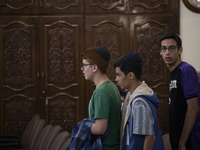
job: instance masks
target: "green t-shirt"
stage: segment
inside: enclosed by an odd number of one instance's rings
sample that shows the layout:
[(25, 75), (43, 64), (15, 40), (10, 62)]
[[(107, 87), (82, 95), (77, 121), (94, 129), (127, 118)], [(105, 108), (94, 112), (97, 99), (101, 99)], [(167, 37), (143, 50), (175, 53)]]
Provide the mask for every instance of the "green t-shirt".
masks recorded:
[(103, 148), (105, 150), (119, 150), (120, 144), (120, 134), (121, 114), (121, 100), (119, 91), (115, 84), (111, 81), (109, 80), (103, 83), (94, 91), (89, 104), (89, 118), (93, 120), (98, 119), (106, 119), (108, 120), (108, 124), (107, 133), (103, 141), (102, 140)]

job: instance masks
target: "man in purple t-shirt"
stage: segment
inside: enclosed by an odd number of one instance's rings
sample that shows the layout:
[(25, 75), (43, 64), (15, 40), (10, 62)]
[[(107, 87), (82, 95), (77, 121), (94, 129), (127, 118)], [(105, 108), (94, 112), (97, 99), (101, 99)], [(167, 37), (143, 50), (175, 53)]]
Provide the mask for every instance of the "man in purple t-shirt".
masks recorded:
[(181, 60), (181, 55), (183, 50), (181, 38), (177, 34), (173, 33), (169, 33), (161, 37), (159, 45), (161, 49), (160, 53), (170, 72), (171, 76), (170, 86), (169, 109), (169, 129), (170, 141), (172, 150), (200, 150), (200, 145), (199, 147), (200, 139), (200, 114), (199, 110), (200, 98), (200, 84), (196, 70), (189, 64)]

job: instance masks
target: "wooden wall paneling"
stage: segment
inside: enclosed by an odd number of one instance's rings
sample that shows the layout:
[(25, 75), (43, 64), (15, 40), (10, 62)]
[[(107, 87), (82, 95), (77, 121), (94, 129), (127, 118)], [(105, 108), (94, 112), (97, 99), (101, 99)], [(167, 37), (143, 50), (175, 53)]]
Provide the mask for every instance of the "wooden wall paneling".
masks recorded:
[(128, 0), (128, 12), (135, 13), (153, 13), (157, 12), (158, 13), (162, 13), (166, 12), (171, 13), (177, 6), (178, 3), (179, 5), (179, 1), (163, 0), (147, 0), (149, 1), (145, 0)]
[(84, 94), (83, 81), (80, 77), (81, 72), (80, 68), (81, 62), (80, 54), (82, 47), (82, 35), (83, 37), (82, 28), (83, 21), (82, 17), (72, 16), (68, 17), (56, 16), (51, 17), (41, 17), (40, 20), (41, 32), (40, 30), (41, 36), (40, 34), (42, 44), (41, 48), (40, 65), (41, 63), (40, 71), (42, 80), (41, 81), (41, 92), (42, 98), (41, 102), (42, 110), (46, 111), (41, 113), (46, 115), (44, 116), (48, 122), (54, 125), (58, 124), (62, 126), (69, 131), (79, 121), (84, 117), (85, 112), (87, 112), (84, 107)]
[(121, 13), (126, 12), (127, 6), (127, 0), (86, 0), (86, 13), (90, 13), (94, 14), (99, 13), (97, 14), (102, 13), (112, 13), (110, 14), (117, 13)]
[(13, 17), (0, 17), (0, 42), (1, 40), (0, 47), (1, 65), (0, 70), (1, 74), (0, 85), (0, 95), (1, 107), (0, 105), (1, 113), (1, 132), (14, 133), (20, 137), (24, 129), (31, 118), (34, 112), (38, 112), (37, 106), (37, 102), (38, 98), (37, 95), (39, 82), (37, 78), (35, 62), (39, 62), (36, 56), (38, 48), (36, 45), (36, 39), (37, 31), (36, 20), (34, 17), (30, 18), (24, 17)]
[(35, 13), (33, 14), (39, 13), (38, 1), (40, 0), (24, 0), (16, 1), (12, 0), (14, 1), (1, 0), (0, 3), (0, 15), (7, 14), (13, 15), (24, 14), (31, 14)]
[[(0, 132), (7, 131), (20, 135), (23, 130), (24, 126), (32, 116), (33, 113), (37, 112), (50, 123), (62, 125), (66, 130), (70, 129), (79, 121), (87, 116), (87, 109), (90, 98), (95, 87), (91, 82), (85, 80), (80, 69), (80, 65), (82, 62), (80, 55), (82, 51), (88, 48), (100, 45), (104, 45), (111, 53), (111, 63), (108, 74), (109, 78), (115, 82), (115, 74), (112, 65), (115, 60), (127, 51), (136, 51), (140, 53), (144, 60), (144, 71), (143, 78), (156, 92), (161, 102), (161, 108), (158, 112), (159, 117), (163, 131), (168, 131), (167, 103), (168, 101), (168, 83), (169, 73), (159, 54), (158, 49), (157, 41), (161, 35), (169, 31), (179, 32), (179, 1), (161, 0), (76, 0), (58, 1), (46, 0), (35, 0), (5, 1), (0, 1), (0, 56), (1, 60), (0, 67), (1, 74), (0, 83)], [(26, 63), (26, 67), (20, 67)], [(21, 114), (13, 113), (18, 111)], [(13, 119), (8, 120), (8, 116)]]
[(173, 12), (176, 7), (177, 9), (177, 4), (179, 4), (179, 1), (161, 0), (120, 0), (108, 0), (104, 1), (100, 0), (89, 0), (86, 4), (86, 9), (87, 13), (151, 13), (160, 12), (158, 13), (165, 12)]
[(42, 0), (40, 3), (40, 13), (45, 14), (57, 14), (61, 15), (61, 14), (65, 15), (68, 14), (66, 15), (73, 14), (78, 14), (83, 13), (84, 8), (83, 6), (84, 0), (54, 0), (55, 1), (51, 0)]
[(83, 0), (69, 0), (65, 1), (59, 0), (54, 1), (50, 0), (29, 0), (11, 1), (7, 1), (4, 0), (0, 1), (0, 12), (1, 16), (3, 14), (21, 15), (24, 14), (28, 15), (39, 14), (66, 14), (79, 13), (83, 13)]

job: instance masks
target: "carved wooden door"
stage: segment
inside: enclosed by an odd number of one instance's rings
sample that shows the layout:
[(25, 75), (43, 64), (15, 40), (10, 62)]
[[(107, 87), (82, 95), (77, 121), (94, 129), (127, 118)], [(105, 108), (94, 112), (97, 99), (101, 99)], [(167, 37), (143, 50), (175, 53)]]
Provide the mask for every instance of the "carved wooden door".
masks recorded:
[(71, 130), (74, 125), (82, 118), (84, 117), (85, 111), (84, 106), (83, 93), (83, 78), (80, 77), (81, 71), (80, 67), (82, 43), (79, 43), (79, 40), (82, 41), (82, 24), (83, 19), (79, 17), (58, 17), (41, 17), (40, 28), (41, 47), (40, 58), (40, 65), (41, 87), (40, 96), (41, 94), (41, 114), (44, 114), (47, 121), (53, 125), (58, 124), (62, 126), (67, 130)]
[(0, 40), (2, 41), (1, 46), (1, 104), (1, 130), (8, 133), (12, 132), (19, 134), (22, 132), (30, 118), (35, 113), (39, 113), (41, 117), (46, 119), (47, 123), (50, 123), (54, 125), (58, 124), (67, 130), (71, 130), (74, 124), (76, 124), (81, 118), (85, 117), (85, 108), (79, 106), (84, 106), (83, 95), (83, 78), (80, 77), (81, 72), (80, 67), (80, 55), (82, 44), (78, 42), (82, 39), (82, 18), (76, 17), (25, 17), (18, 16), (14, 18), (8, 17), (1, 17)]
[(82, 34), (83, 16), (79, 14), (79, 17), (73, 15), (67, 16), (62, 14), (78, 14), (83, 13), (83, 1), (76, 0), (72, 1), (26, 0), (19, 1), (0, 1), (0, 37), (1, 41), (0, 45), (1, 49), (0, 57), (1, 57), (0, 103), (0, 132), (12, 133), (17, 135), (20, 137), (26, 125), (34, 113), (39, 113), (41, 117), (46, 119), (47, 123), (50, 123), (54, 125), (59, 124), (65, 129), (70, 131), (74, 124), (75, 124), (84, 117), (87, 112), (85, 109), (85, 104), (83, 99), (84, 95), (83, 86), (83, 78), (80, 78), (80, 54), (82, 47)]
[[(99, 45), (103, 45), (109, 50), (111, 54), (111, 58), (110, 65), (108, 73), (110, 79), (115, 83), (115, 74), (112, 65), (116, 59), (122, 55), (126, 52), (130, 51), (134, 51), (140, 53), (143, 59), (143, 73), (142, 78), (157, 94), (161, 104), (160, 108), (158, 111), (158, 116), (160, 120), (163, 131), (167, 132), (168, 128), (167, 124), (168, 122), (168, 110), (167, 106), (168, 96), (168, 76), (169, 72), (162, 60), (159, 49), (158, 45), (158, 41), (159, 37), (167, 31), (171, 26), (167, 25), (166, 19), (167, 20), (171, 19), (168, 17), (158, 20), (157, 17), (151, 16), (147, 17), (136, 15), (138, 16), (122, 16), (124, 15), (116, 16), (112, 15), (112, 16), (107, 15), (106, 17), (98, 16), (97, 15), (86, 17), (86, 28), (87, 32), (86, 35), (86, 39), (88, 39), (86, 43), (86, 47), (96, 46)], [(92, 84), (88, 82), (86, 88), (90, 91), (95, 88)], [(89, 99), (90, 92), (86, 99)]]
[(135, 51), (141, 54), (143, 58), (143, 78), (150, 87), (154, 89), (159, 98), (161, 106), (158, 112), (159, 118), (163, 132), (167, 132), (168, 128), (168, 83), (169, 73), (159, 54), (158, 40), (161, 35), (167, 32), (172, 31), (179, 32), (179, 1), (157, 0), (52, 0), (36, 0), (6, 1), (4, 0), (0, 2), (0, 73), (0, 132), (6, 132), (13, 133), (20, 136), (31, 117), (35, 113), (39, 113), (41, 117), (46, 119), (48, 123), (61, 125), (64, 129), (69, 130), (80, 120), (87, 116), (88, 103), (94, 88), (93, 83), (85, 80), (80, 69), (81, 60), (80, 55), (83, 50), (93, 46), (103, 45), (111, 52), (111, 61), (108, 75), (111, 80), (115, 82), (115, 75), (112, 66), (113, 62), (120, 56), (128, 51)]
[(35, 112), (39, 112), (38, 101), (39, 97), (38, 93), (40, 90), (40, 83), (37, 72), (37, 66), (36, 62), (39, 62), (39, 48), (40, 50), (39, 44), (36, 44), (36, 39), (39, 33), (38, 31), (37, 18), (33, 17), (0, 17), (0, 42), (1, 40), (0, 48), (1, 52), (0, 53), (1, 60), (0, 65), (1, 78), (0, 83), (1, 87), (0, 90), (1, 100), (0, 107), (1, 131), (8, 133), (12, 133), (20, 136), (27, 123), (32, 116)]
[[(158, 117), (160, 121), (160, 125), (163, 132), (168, 132), (168, 95), (169, 91), (168, 88), (169, 74), (168, 70), (162, 60), (159, 49), (158, 41), (161, 36), (167, 32), (179, 32), (179, 20), (176, 19), (179, 18), (179, 1), (171, 1), (165, 0), (161, 1), (151, 0), (146, 1), (138, 0), (125, 0), (95, 1), (89, 0), (89, 3), (86, 4), (86, 11), (91, 15), (86, 17), (86, 47), (101, 45), (103, 45), (110, 51), (111, 55), (111, 65), (109, 69), (109, 78), (115, 82), (114, 71), (112, 67), (113, 62), (121, 55), (128, 51), (134, 51), (140, 53), (143, 58), (143, 73), (142, 78), (156, 93), (160, 101), (160, 107), (158, 111)], [(91, 92), (93, 85), (88, 83), (87, 87)]]
[(163, 132), (168, 132), (168, 95), (169, 91), (168, 87), (169, 77), (169, 73), (168, 69), (160, 56), (160, 49), (158, 45), (159, 38), (174, 27), (168, 24), (168, 20), (174, 19), (170, 16), (165, 16), (159, 19), (158, 18), (157, 16), (151, 15), (145, 17), (141, 15), (137, 15), (136, 17), (132, 16), (130, 18), (131, 30), (131, 34), (130, 34), (132, 41), (130, 46), (132, 50), (137, 52), (142, 56), (143, 60), (143, 71), (142, 80), (144, 80), (156, 93), (160, 102), (160, 106), (157, 112), (158, 112), (158, 116), (160, 123), (161, 128)]

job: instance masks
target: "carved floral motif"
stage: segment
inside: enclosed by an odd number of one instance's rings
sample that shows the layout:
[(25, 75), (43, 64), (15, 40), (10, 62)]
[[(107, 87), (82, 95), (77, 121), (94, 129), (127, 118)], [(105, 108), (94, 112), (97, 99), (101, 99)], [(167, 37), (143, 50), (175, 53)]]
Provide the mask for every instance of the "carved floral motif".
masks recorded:
[(163, 31), (163, 29), (159, 28), (159, 26), (155, 23), (147, 23), (143, 25), (137, 27), (137, 50), (141, 55), (143, 58), (143, 79), (148, 83), (152, 85), (154, 85), (164, 80), (164, 77), (162, 76), (163, 72), (163, 66), (162, 59), (160, 56), (160, 51), (158, 45), (158, 38), (161, 36), (159, 36)]
[(6, 72), (6, 76), (4, 82), (4, 84), (13, 85), (24, 85), (31, 82), (32, 80), (32, 72), (31, 68), (32, 64), (32, 58), (31, 39), (32, 35), (31, 34), (31, 29), (26, 29), (21, 27), (19, 28), (10, 28), (5, 30), (4, 33), (4, 37), (3, 35), (5, 42), (4, 49), (5, 49), (3, 53), (4, 57), (4, 71)]
[(75, 80), (75, 75), (74, 77), (75, 71), (75, 56), (73, 36), (74, 34), (73, 30), (70, 30), (66, 28), (62, 28), (56, 27), (58, 28), (52, 28), (48, 30), (48, 34), (50, 38), (49, 43), (48, 55), (49, 69), (49, 82), (58, 83), (64, 83), (71, 82)]

